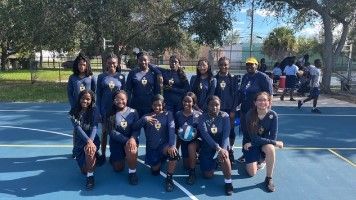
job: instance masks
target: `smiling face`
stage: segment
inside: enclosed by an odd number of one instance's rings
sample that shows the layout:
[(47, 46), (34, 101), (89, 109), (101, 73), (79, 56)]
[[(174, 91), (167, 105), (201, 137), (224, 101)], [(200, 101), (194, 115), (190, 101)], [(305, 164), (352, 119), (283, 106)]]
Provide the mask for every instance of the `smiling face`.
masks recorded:
[(122, 110), (126, 107), (127, 103), (127, 96), (123, 93), (120, 93), (116, 94), (114, 101), (115, 106), (120, 110)]
[(173, 57), (171, 58), (170, 58), (169, 62), (170, 68), (171, 70), (176, 71), (177, 71), (180, 66), (180, 63), (178, 59), (174, 57)]
[(185, 96), (183, 99), (183, 109), (186, 111), (191, 111), (193, 107), (194, 103), (194, 102), (193, 98), (189, 96)]
[(246, 63), (246, 69), (248, 73), (253, 74), (257, 71), (257, 66), (258, 68), (257, 64), (250, 63)]
[(86, 109), (90, 107), (88, 106), (90, 106), (92, 102), (92, 98), (90, 94), (91, 93), (86, 92), (86, 93), (82, 95), (80, 100), (80, 104), (82, 108), (82, 109)]
[(106, 66), (107, 64), (107, 69), (110, 74), (112, 74), (116, 73), (116, 68), (118, 65), (118, 59), (116, 58), (109, 58), (108, 60), (107, 58)]
[(146, 70), (148, 68), (149, 60), (148, 56), (146, 55), (142, 55), (144, 56), (140, 56), (138, 60), (138, 63), (141, 69)]
[(80, 74), (85, 74), (85, 73), (87, 69), (87, 62), (84, 60), (80, 60), (80, 62), (78, 64), (78, 70)]
[(199, 73), (202, 75), (206, 75), (208, 71), (208, 69), (209, 67), (207, 62), (205, 61), (199, 61), (198, 66), (197, 65)]
[(157, 100), (153, 102), (152, 107), (153, 110), (155, 114), (158, 114), (162, 112), (163, 110), (164, 104), (161, 100)]
[(266, 110), (270, 108), (271, 104), (271, 99), (269, 95), (265, 93), (261, 93), (263, 94), (259, 94), (256, 99), (255, 104), (256, 108), (259, 110)]
[(215, 116), (219, 113), (220, 109), (220, 101), (217, 99), (213, 99), (209, 101), (208, 106), (208, 110), (209, 114)]
[(230, 62), (226, 59), (219, 61), (219, 67), (220, 73), (225, 74), (229, 73), (228, 72), (229, 66), (230, 68), (229, 63)]

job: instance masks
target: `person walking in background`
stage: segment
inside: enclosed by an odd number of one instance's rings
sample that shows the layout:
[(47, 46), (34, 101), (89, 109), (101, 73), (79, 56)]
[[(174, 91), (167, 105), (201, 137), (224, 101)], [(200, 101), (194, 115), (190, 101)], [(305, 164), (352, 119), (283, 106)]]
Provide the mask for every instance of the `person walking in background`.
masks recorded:
[(295, 57), (290, 57), (288, 61), (288, 63), (283, 72), (286, 76), (286, 87), (283, 92), (281, 96), (280, 95), (280, 100), (283, 101), (284, 99), (285, 94), (289, 91), (290, 97), (290, 101), (296, 101), (293, 97), (295, 88), (298, 81), (298, 77), (297, 77), (299, 74), (298, 70), (300, 69), (295, 65)]
[(306, 99), (298, 101), (298, 108), (300, 109), (303, 104), (308, 101), (313, 100), (313, 107), (311, 111), (311, 112), (316, 113), (321, 113), (321, 112), (317, 107), (317, 103), (320, 92), (320, 88), (319, 90), (320, 84), (321, 70), (320, 70), (322, 66), (322, 63), (320, 59), (316, 59), (314, 62), (314, 65), (316, 66), (311, 65), (309, 66), (310, 86), (311, 87), (309, 96)]

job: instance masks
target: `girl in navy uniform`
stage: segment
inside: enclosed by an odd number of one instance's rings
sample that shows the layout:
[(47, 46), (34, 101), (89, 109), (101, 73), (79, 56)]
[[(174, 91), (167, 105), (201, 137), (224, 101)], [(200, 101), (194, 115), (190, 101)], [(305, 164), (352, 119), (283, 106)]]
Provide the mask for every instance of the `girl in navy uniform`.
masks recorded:
[(208, 112), (202, 115), (199, 120), (198, 129), (201, 135), (202, 141), (200, 152), (200, 166), (203, 173), (204, 177), (210, 178), (214, 175), (214, 171), (217, 166), (217, 162), (216, 157), (221, 164), (225, 180), (225, 191), (226, 195), (232, 195), (233, 191), (231, 176), (231, 164), (229, 158), (229, 143), (230, 125), (230, 121), (229, 117), (227, 113), (220, 110), (221, 100), (216, 96), (210, 96), (208, 99)]
[(119, 172), (124, 170), (125, 162), (125, 157), (128, 163), (129, 184), (134, 185), (138, 185), (138, 179), (136, 171), (137, 159), (137, 155), (138, 141), (139, 131), (134, 129), (133, 124), (138, 121), (139, 117), (137, 112), (133, 109), (127, 106), (127, 95), (125, 91), (121, 90), (117, 90), (113, 96), (113, 105), (112, 110), (109, 114), (108, 123), (108, 129), (110, 137), (110, 162), (112, 165), (114, 170)]
[(169, 111), (164, 111), (164, 98), (160, 95), (156, 95), (153, 99), (152, 108), (154, 112), (144, 115), (135, 125), (136, 129), (144, 128), (146, 139), (146, 150), (145, 163), (151, 167), (151, 173), (156, 176), (160, 174), (160, 170), (162, 162), (168, 158), (167, 176), (165, 182), (165, 188), (167, 192), (173, 191), (174, 185), (172, 177), (176, 166), (176, 162), (179, 157), (177, 149), (175, 144), (176, 140), (175, 129), (175, 125), (172, 113)]
[(106, 159), (106, 155), (107, 133), (106, 129), (107, 129), (106, 125), (108, 113), (111, 109), (113, 105), (112, 96), (115, 91), (124, 89), (125, 83), (125, 76), (121, 72), (121, 68), (119, 64), (119, 58), (114, 54), (110, 54), (106, 59), (107, 71), (103, 73), (98, 76), (97, 85), (97, 108), (99, 109), (102, 120), (102, 124), (101, 147), (101, 152), (102, 154), (99, 159), (101, 165)]
[[(70, 109), (74, 109), (77, 104), (80, 92), (86, 90), (92, 90), (94, 93), (96, 89), (96, 81), (91, 70), (90, 61), (84, 54), (80, 53), (76, 58), (74, 61), (72, 69), (73, 73), (69, 78), (67, 86), (67, 90), (68, 100), (70, 104)], [(74, 147), (75, 139), (75, 135), (73, 135), (73, 145)], [(74, 159), (74, 154), (72, 156)], [(75, 131), (72, 133), (75, 134)]]
[(189, 82), (181, 66), (181, 62), (177, 56), (171, 56), (169, 60), (170, 70), (160, 68), (162, 74), (163, 80), (163, 93), (166, 103), (166, 109), (174, 113), (182, 109), (182, 101), (183, 97), (189, 90)]
[(95, 108), (95, 96), (93, 92), (89, 90), (85, 90), (79, 93), (79, 99), (76, 106), (69, 111), (70, 118), (74, 128), (75, 133), (74, 135), (75, 139), (75, 143), (73, 149), (73, 153), (80, 169), (82, 173), (87, 175), (86, 188), (88, 190), (92, 190), (94, 186), (94, 172), (96, 160), (96, 153), (99, 148), (100, 144), (99, 138), (97, 134), (98, 118), (99, 118), (98, 113)]
[[(251, 57), (246, 60), (246, 68), (247, 72), (242, 78), (239, 90), (239, 98), (235, 99), (236, 107), (240, 105), (240, 118), (241, 122), (240, 126), (240, 130), (243, 134), (243, 142), (242, 147), (246, 143), (245, 139), (245, 135), (247, 135), (246, 123), (245, 118), (247, 112), (253, 107), (254, 103), (254, 99), (257, 93), (264, 91), (270, 94), (274, 93), (273, 92), (273, 88), (271, 79), (265, 74), (261, 72), (257, 71), (258, 62), (255, 58)], [(237, 160), (240, 162), (244, 162), (244, 158), (242, 156)]]
[(230, 64), (230, 60), (226, 57), (222, 57), (218, 60), (219, 71), (215, 77), (217, 81), (217, 86), (215, 90), (215, 95), (219, 97), (221, 101), (221, 110), (229, 114), (230, 118), (231, 129), (229, 138), (231, 150), (230, 148), (229, 153), (231, 163), (235, 162), (234, 161), (234, 153), (232, 148), (234, 144), (236, 136), (234, 129), (234, 125), (236, 108), (234, 106), (235, 98), (238, 98), (238, 84), (239, 80), (237, 76), (235, 77), (229, 73)]
[(188, 92), (183, 99), (183, 110), (177, 112), (175, 116), (176, 128), (179, 142), (181, 145), (181, 150), (185, 169), (188, 169), (188, 173), (187, 184), (192, 185), (195, 183), (196, 178), (195, 171), (197, 150), (199, 145), (198, 139), (199, 135), (197, 129), (199, 118), (202, 113), (194, 109), (194, 105), (196, 104), (197, 99), (194, 93)]
[(139, 68), (136, 68), (129, 72), (127, 79), (126, 85), (126, 89), (128, 96), (128, 102), (129, 106), (137, 110), (140, 117), (146, 114), (151, 112), (152, 100), (154, 96), (160, 92), (160, 87), (156, 72), (149, 68), (149, 56), (145, 53), (141, 53), (138, 59)]
[(245, 138), (246, 142), (243, 147), (243, 151), (246, 161), (246, 168), (247, 172), (250, 176), (254, 176), (257, 172), (258, 168), (257, 163), (261, 158), (265, 157), (266, 167), (266, 171), (265, 186), (267, 191), (271, 192), (275, 191), (275, 187), (272, 181), (272, 177), (274, 168), (275, 160), (275, 147), (283, 148), (283, 141), (276, 141), (278, 129), (278, 118), (277, 113), (270, 109), (271, 107), (272, 96), (266, 92), (261, 92), (257, 94), (254, 103), (255, 107), (248, 112), (246, 116), (247, 126), (247, 130), (248, 134)]
[(191, 91), (195, 93), (197, 96), (198, 103), (199, 108), (206, 112), (207, 108), (207, 98), (215, 93), (216, 83), (217, 85), (216, 80), (213, 76), (210, 64), (206, 58), (201, 58), (198, 62), (196, 74), (198, 74), (192, 76), (190, 81)]

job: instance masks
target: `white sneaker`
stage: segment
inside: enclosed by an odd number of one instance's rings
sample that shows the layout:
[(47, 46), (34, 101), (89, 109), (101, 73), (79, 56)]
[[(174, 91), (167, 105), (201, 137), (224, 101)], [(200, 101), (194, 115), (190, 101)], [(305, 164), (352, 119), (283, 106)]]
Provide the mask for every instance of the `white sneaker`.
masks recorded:
[(258, 162), (257, 167), (258, 170), (263, 170), (265, 168), (266, 164), (266, 162), (264, 161), (262, 162)]

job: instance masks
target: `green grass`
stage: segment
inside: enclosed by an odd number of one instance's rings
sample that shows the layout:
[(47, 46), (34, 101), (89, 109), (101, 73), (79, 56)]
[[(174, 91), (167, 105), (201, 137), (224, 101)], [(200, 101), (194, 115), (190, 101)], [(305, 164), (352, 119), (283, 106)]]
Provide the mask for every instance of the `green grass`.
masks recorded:
[(44, 82), (36, 82), (32, 84), (29, 82), (20, 82), (16, 83), (12, 82), (6, 82), (0, 81), (0, 101), (3, 102), (67, 102), (66, 83)]
[(0, 81), (32, 81), (31, 77), (37, 81), (42, 81), (57, 82), (65, 80), (68, 80), (69, 76), (73, 73), (69, 70), (63, 70), (59, 71), (58, 69), (56, 70), (37, 70), (33, 73), (32, 74), (30, 70), (18, 70), (4, 71), (6, 72), (1, 71), (0, 74)]

